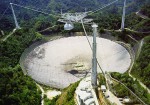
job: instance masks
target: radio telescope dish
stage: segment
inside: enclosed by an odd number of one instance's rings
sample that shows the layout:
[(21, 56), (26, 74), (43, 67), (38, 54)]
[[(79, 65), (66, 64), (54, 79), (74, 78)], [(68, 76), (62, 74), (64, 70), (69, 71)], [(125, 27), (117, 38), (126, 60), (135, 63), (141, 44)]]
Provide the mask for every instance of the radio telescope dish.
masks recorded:
[[(31, 76), (34, 80), (42, 84), (49, 85), (47, 86), (58, 88), (63, 88), (67, 87), (70, 83), (73, 83), (79, 80), (84, 77), (91, 72), (92, 62), (91, 60), (92, 56), (92, 52), (85, 36), (75, 36), (77, 37), (73, 37), (63, 38), (59, 39), (45, 43), (36, 47), (29, 53), (28, 53), (23, 61), (23, 65), (27, 71), (27, 75)], [(97, 59), (103, 70), (105, 73), (105, 71), (110, 72), (118, 72), (123, 73), (127, 71), (130, 66), (131, 60), (131, 58), (129, 52), (124, 47), (117, 43), (106, 39), (101, 38), (97, 38)], [(89, 37), (90, 42), (92, 43), (92, 37)], [(98, 67), (97, 71), (100, 73), (101, 71)]]

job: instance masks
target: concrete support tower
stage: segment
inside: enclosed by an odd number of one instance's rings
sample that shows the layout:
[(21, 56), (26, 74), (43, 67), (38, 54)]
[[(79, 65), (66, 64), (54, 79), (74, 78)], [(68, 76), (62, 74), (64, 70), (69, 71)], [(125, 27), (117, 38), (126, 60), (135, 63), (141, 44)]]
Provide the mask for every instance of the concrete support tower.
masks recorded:
[(15, 20), (16, 29), (20, 29), (20, 27), (17, 21), (17, 19), (13, 8), (12, 3), (10, 3), (12, 12), (13, 14), (14, 22)]
[(93, 30), (93, 48), (92, 49), (93, 53), (92, 66), (91, 80), (91, 83), (94, 89), (95, 88), (96, 90), (97, 86), (97, 64), (96, 51), (96, 42), (97, 30), (98, 24), (97, 26), (94, 22), (92, 26)]
[(124, 29), (125, 17), (126, 3), (126, 0), (124, 0), (124, 5), (123, 9), (122, 20), (121, 29), (123, 32)]

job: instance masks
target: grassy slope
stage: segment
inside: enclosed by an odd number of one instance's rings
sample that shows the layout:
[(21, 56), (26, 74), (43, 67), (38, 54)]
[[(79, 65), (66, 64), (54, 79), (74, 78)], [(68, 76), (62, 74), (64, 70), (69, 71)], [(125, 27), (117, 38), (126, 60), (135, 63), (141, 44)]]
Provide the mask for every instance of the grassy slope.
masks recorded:
[(73, 84), (68, 87), (69, 88), (64, 89), (64, 90), (59, 98), (56, 102), (56, 105), (75, 105), (74, 96), (77, 85), (78, 87), (79, 82), (77, 82)]
[(149, 36), (145, 38), (145, 42), (142, 48), (141, 53), (139, 57), (136, 61), (131, 72), (133, 76), (134, 75), (137, 79), (138, 77), (149, 89), (150, 87), (150, 36)]
[(37, 91), (37, 89), (36, 85), (33, 80), (29, 77), (24, 75), (20, 67), (19, 62), (20, 57), (22, 53), (31, 43), (40, 38), (33, 30), (24, 29), (20, 29), (22, 30), (19, 30), (5, 41), (6, 42), (2, 41), (0, 43), (0, 79), (1, 82), (0, 87), (0, 104), (3, 105), (30, 105), (40, 105), (41, 98), (40, 96), (40, 92)]
[(75, 105), (75, 102), (74, 97), (75, 91), (79, 83), (79, 81), (75, 83), (74, 83), (67, 87), (68, 88), (63, 89), (62, 94), (59, 96), (57, 96), (51, 100), (50, 101), (47, 97), (46, 99), (46, 96), (44, 97), (45, 105)]

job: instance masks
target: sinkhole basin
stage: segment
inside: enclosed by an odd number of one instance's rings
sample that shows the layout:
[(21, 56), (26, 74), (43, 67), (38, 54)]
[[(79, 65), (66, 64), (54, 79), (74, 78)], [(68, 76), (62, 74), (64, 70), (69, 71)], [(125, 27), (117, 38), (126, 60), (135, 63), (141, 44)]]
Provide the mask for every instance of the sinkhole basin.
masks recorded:
[[(48, 42), (35, 47), (28, 53), (25, 56), (22, 64), (26, 71), (26, 74), (30, 76), (36, 81), (42, 84), (50, 86), (55, 88), (59, 88), (62, 89), (75, 82), (88, 75), (90, 75), (92, 66), (92, 51), (87, 40), (85, 36), (74, 36), (76, 37), (71, 37), (63, 38), (51, 41)], [(104, 72), (118, 72), (123, 73), (127, 71), (130, 66), (131, 62), (131, 58), (129, 52), (121, 45), (117, 43), (107, 39), (97, 37), (97, 59), (101, 67)], [(92, 46), (92, 37), (88, 37), (89, 40)], [(101, 71), (99, 67), (97, 65), (97, 72), (100, 73)]]

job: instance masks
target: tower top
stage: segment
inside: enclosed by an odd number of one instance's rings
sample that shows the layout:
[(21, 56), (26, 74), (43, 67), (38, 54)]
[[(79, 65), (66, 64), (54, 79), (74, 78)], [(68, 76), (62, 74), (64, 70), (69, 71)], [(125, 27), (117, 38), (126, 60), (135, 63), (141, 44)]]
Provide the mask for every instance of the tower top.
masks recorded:
[(97, 28), (99, 26), (95, 23), (93, 23), (92, 27), (95, 28)]

